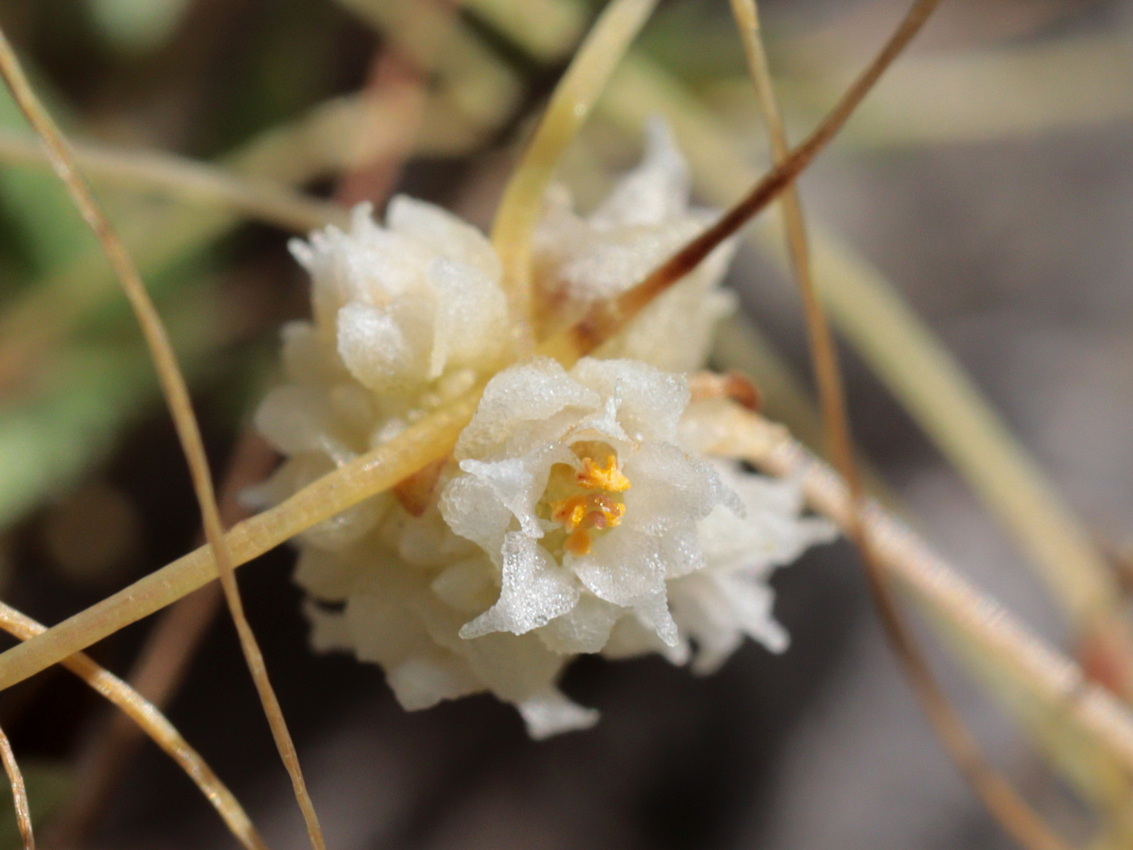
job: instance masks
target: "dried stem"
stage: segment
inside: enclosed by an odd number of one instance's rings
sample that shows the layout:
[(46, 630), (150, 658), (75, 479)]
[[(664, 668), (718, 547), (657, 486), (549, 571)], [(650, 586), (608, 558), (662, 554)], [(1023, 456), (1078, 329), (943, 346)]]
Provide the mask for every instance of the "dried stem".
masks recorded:
[[(844, 389), (836, 346), (813, 280), (805, 223), (796, 185), (790, 185), (781, 198), (786, 237), (793, 273), (802, 301), (828, 450), (848, 488), (851, 506), (848, 534), (861, 555), (871, 593), (890, 645), (942, 744), (989, 812), (1011, 836), (1028, 848), (1059, 848), (1065, 845), (988, 761), (978, 743), (952, 705), (930, 667), (895, 599), (883, 566), (866, 530), (861, 512), (865, 497), (861, 474), (856, 463)], [(789, 145), (774, 89), (760, 31), (756, 0), (732, 0), (732, 5), (776, 164), (781, 164), (789, 154)]]
[(141, 327), (187, 461), (208, 544), (214, 556), (218, 573), (246, 660), (278, 748), (291, 780), (314, 850), (324, 850), (325, 844), (314, 808), (304, 782), (295, 747), (267, 673), (263, 658), (244, 612), (217, 507), (212, 479), (198, 426), (185, 382), (161, 319), (127, 251), (91, 191), (55, 123), (36, 97), (5, 35), (0, 30), (0, 73), (25, 117), (42, 140), (53, 167), (101, 245), (122, 286)]
[(25, 782), (6, 733), (0, 728), (0, 760), (8, 777), (11, 788), (16, 819), (24, 850), (35, 850), (34, 832)]
[[(1133, 776), (1133, 715), (1110, 691), (1091, 682), (1075, 663), (1026, 630), (1006, 608), (972, 586), (910, 530), (874, 502), (867, 502), (861, 511), (864, 528), (888, 575), (979, 645), (983, 651), (1002, 661), (1026, 685), (1032, 698), (1062, 720), (1071, 722), (1115, 759), (1129, 776)], [(715, 444), (710, 449), (713, 453), (748, 461), (769, 474), (798, 482), (811, 507), (847, 529), (857, 513), (844, 481), (781, 428), (758, 415), (731, 404), (714, 421)]]
[[(123, 681), (100, 666), (85, 654), (77, 653), (65, 659), (62, 665), (85, 681), (90, 687), (116, 706), (169, 755), (196, 785), (221, 816), (232, 833), (247, 850), (264, 850), (265, 845), (236, 799), (197, 752), (193, 749), (160, 711)], [(0, 601), (0, 628), (25, 642), (45, 632), (45, 627)]]
[[(72, 144), (75, 160), (90, 175), (119, 186), (155, 191), (181, 202), (203, 204), (224, 207), (251, 219), (268, 223), (303, 234), (343, 216), (336, 205), (310, 197), (277, 183), (237, 174), (222, 167), (155, 150), (115, 148), (92, 144)], [(4, 130), (0, 135), (0, 160), (16, 164), (47, 165), (46, 154), (34, 138)]]

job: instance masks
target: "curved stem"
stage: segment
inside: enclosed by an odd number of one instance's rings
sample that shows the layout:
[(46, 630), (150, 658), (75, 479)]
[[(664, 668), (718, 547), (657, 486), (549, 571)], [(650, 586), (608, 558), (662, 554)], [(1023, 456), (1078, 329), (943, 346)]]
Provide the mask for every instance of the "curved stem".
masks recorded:
[[(388, 488), (450, 451), (475, 410), (482, 387), (477, 388), (415, 424), (393, 440), (308, 485), (285, 502), (232, 527), (224, 536), (234, 566), (242, 565), (321, 522)], [(217, 567), (207, 545), (188, 554), (51, 628), (43, 635), (11, 648), (0, 656), (0, 691), (25, 679), (178, 600), (217, 577)]]
[[(781, 201), (788, 252), (803, 308), (828, 449), (848, 489), (852, 508), (847, 532), (860, 554), (870, 591), (890, 647), (903, 668), (906, 677), (942, 745), (982, 803), (1004, 830), (1025, 846), (1039, 850), (1066, 846), (990, 763), (976, 739), (955, 710), (928, 663), (892, 591), (889, 580), (865, 527), (861, 511), (866, 493), (855, 455), (837, 348), (813, 279), (807, 233), (797, 186), (792, 183), (783, 194)], [(782, 163), (789, 154), (789, 145), (774, 89), (760, 31), (756, 0), (732, 0), (733, 13), (739, 28), (761, 111), (766, 122), (775, 163)]]
[[(209, 767), (203, 758), (188, 744), (177, 730), (161, 712), (123, 681), (100, 666), (85, 654), (77, 653), (65, 659), (63, 665), (133, 720), (162, 750), (168, 754), (197, 786), (221, 816), (232, 833), (247, 850), (264, 850), (265, 846), (248, 817), (233, 795)], [(0, 628), (26, 642), (45, 632), (46, 627), (0, 601)]]
[[(916, 597), (930, 603), (932, 610), (973, 639), (985, 652), (1004, 662), (1025, 683), (1033, 699), (1040, 701), (1053, 714), (1078, 726), (1097, 746), (1112, 756), (1128, 777), (1133, 777), (1133, 715), (1111, 692), (1089, 680), (1075, 663), (1027, 630), (1010, 611), (972, 585), (912, 531), (871, 500), (861, 510), (863, 526), (888, 576)], [(709, 449), (715, 454), (747, 461), (768, 474), (797, 482), (811, 507), (844, 528), (852, 524), (855, 505), (843, 480), (780, 427), (749, 411), (731, 405), (714, 421), (715, 444)]]
[(26, 119), (46, 146), (50, 163), (100, 244), (121, 285), (142, 330), (188, 466), (205, 533), (250, 672), (282, 760), (289, 774), (314, 850), (325, 850), (325, 841), (299, 765), (297, 752), (270, 681), (262, 654), (244, 612), (218, 510), (211, 473), (187, 386), (161, 317), (149, 295), (133, 261), (85, 179), (56, 124), (39, 101), (5, 35), (0, 30), (0, 73)]
[(548, 185), (564, 152), (592, 111), (610, 76), (652, 11), (657, 0), (614, 0), (605, 9), (572, 60), (569, 68), (557, 87), (532, 139), (506, 187), (492, 230), (492, 242), (501, 260), (504, 287), (511, 301), (513, 319), (529, 326), (532, 317), (531, 244)]
[(35, 850), (34, 832), (25, 782), (7, 735), (4, 731), (0, 728), (0, 757), (11, 788), (16, 821), (24, 850)]

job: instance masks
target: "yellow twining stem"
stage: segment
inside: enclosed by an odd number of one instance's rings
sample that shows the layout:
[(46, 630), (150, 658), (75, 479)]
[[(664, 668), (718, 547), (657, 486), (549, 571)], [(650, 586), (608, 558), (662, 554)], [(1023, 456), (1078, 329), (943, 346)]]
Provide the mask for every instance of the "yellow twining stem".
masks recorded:
[[(480, 394), (479, 387), (406, 430), (397, 438), (313, 483), (283, 503), (233, 527), (224, 537), (234, 565), (241, 565), (366, 498), (387, 489), (426, 464), (450, 451), (463, 427), (472, 416)], [(198, 549), (32, 639), (0, 654), (0, 689), (7, 688), (97, 642), (121, 628), (163, 608), (217, 577), (215, 562), (207, 546)]]

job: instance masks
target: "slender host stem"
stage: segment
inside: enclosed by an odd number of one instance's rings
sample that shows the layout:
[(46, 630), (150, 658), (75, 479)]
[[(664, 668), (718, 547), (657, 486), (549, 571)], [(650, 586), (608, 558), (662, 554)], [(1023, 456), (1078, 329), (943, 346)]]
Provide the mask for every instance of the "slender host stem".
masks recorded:
[[(1133, 715), (1111, 692), (1087, 679), (1080, 667), (1027, 630), (1010, 611), (970, 584), (915, 534), (873, 501), (867, 501), (860, 511), (865, 530), (888, 575), (904, 589), (930, 604), (931, 609), (1009, 666), (1037, 700), (1064, 721), (1073, 722), (1133, 776)], [(780, 427), (747, 410), (731, 404), (713, 420), (713, 453), (747, 461), (772, 476), (796, 481), (813, 509), (847, 529), (857, 512), (848, 489), (839, 476)]]
[[(121, 712), (115, 712), (106, 717), (89, 738), (89, 743), (76, 760), (74, 791), (63, 810), (53, 817), (46, 845), (64, 848), (82, 846), (91, 827), (96, 823), (140, 740), (142, 730)], [(129, 685), (158, 710), (163, 710), (177, 693), (189, 664), (223, 600), (222, 591), (216, 583), (209, 583), (168, 608), (150, 633), (129, 677)], [(237, 499), (238, 492), (265, 478), (275, 461), (275, 452), (253, 431), (247, 430), (238, 442), (223, 481), (219, 506), (222, 518), (229, 526), (247, 516), (247, 510)]]
[(288, 771), (314, 850), (325, 850), (325, 842), (303, 778), (296, 749), (269, 679), (263, 657), (244, 612), (216, 502), (215, 493), (208, 462), (186, 384), (163, 323), (130, 256), (89, 187), (57, 126), (39, 101), (5, 35), (0, 30), (0, 73), (25, 117), (42, 140), (53, 167), (103, 249), (135, 313), (150, 351), (189, 469), (195, 494), (201, 511), (205, 535), (217, 566), (217, 570), (245, 657), (283, 763)]
[(7, 734), (0, 728), (0, 760), (8, 777), (13, 799), (16, 821), (24, 850), (35, 850), (34, 832), (26, 786)]
[[(74, 158), (86, 172), (106, 183), (124, 188), (133, 187), (159, 193), (180, 202), (224, 207), (251, 219), (275, 225), (299, 233), (306, 233), (331, 221), (343, 220), (343, 212), (337, 205), (310, 197), (278, 183), (237, 174), (220, 166), (154, 150), (120, 148), (91, 144), (73, 144)], [(0, 160), (15, 164), (48, 165), (46, 154), (33, 137), (6, 131), (0, 133)]]
[(550, 180), (564, 152), (592, 111), (610, 76), (654, 8), (656, 0), (613, 0), (604, 10), (572, 60), (566, 73), (557, 87), (533, 137), (505, 190), (492, 230), (492, 241), (501, 260), (504, 286), (511, 302), (513, 319), (529, 328), (532, 320), (532, 240)]
[[(984, 805), (1005, 831), (1027, 847), (1039, 850), (1064, 846), (1039, 816), (1014, 790), (1008, 780), (988, 762), (981, 748), (939, 684), (910, 629), (891, 590), (885, 570), (865, 528), (861, 510), (866, 496), (855, 457), (845, 394), (836, 346), (814, 283), (804, 217), (796, 185), (792, 184), (783, 194), (781, 200), (789, 256), (803, 306), (828, 449), (849, 491), (852, 508), (847, 531), (859, 552), (866, 571), (868, 584), (890, 646), (941, 742)], [(774, 89), (762, 39), (755, 0), (732, 0), (732, 7), (741, 35), (757, 98), (766, 123), (776, 165), (783, 162), (789, 153), (789, 145)]]
[[(119, 709), (150, 737), (163, 751), (167, 753), (196, 785), (221, 816), (232, 833), (247, 850), (264, 850), (265, 845), (236, 799), (203, 759), (184, 739), (177, 730), (160, 711), (123, 681), (100, 666), (85, 654), (76, 653), (63, 660), (62, 664)], [(25, 642), (45, 632), (45, 627), (0, 601), (0, 628)]]

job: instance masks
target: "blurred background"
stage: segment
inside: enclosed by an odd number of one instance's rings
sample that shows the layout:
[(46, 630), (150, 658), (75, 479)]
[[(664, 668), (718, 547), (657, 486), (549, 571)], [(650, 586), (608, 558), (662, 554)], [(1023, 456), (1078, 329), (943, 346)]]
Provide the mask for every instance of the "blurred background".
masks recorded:
[[(273, 379), (281, 322), (307, 314), (306, 285), (285, 244), (355, 202), (403, 192), (439, 203), (486, 229), (517, 152), (600, 3), (560, 0), (0, 0), (0, 20), (43, 97), (76, 144), (166, 318), (193, 392), (215, 470), (232, 492), (262, 476), (274, 461), (246, 432), (251, 411)], [(481, 696), (410, 715), (396, 705), (377, 668), (309, 652), (286, 547), (241, 570), (240, 581), (332, 847), (349, 848), (945, 848), (1010, 846), (963, 784), (930, 732), (883, 642), (854, 553), (837, 543), (778, 573), (776, 612), (793, 637), (782, 657), (748, 644), (716, 676), (700, 679), (657, 658), (618, 663), (585, 658), (569, 671), (564, 690), (603, 713), (596, 730), (531, 743), (513, 709)], [(949, 0), (839, 139), (800, 182), (811, 222), (846, 252), (845, 267), (889, 283), (952, 354), (1068, 501), (1121, 576), (1133, 552), (1133, 334), (1133, 3), (1121, 0)], [(199, 520), (181, 456), (138, 331), (85, 226), (36, 155), (13, 104), (0, 102), (0, 594), (45, 624), (59, 621), (196, 546)], [(657, 12), (561, 171), (583, 206), (595, 201), (639, 154), (643, 120), (665, 115), (690, 158), (700, 200), (720, 206), (768, 164), (766, 139), (726, 0), (667, 0)], [(150, 743), (106, 753), (108, 708), (65, 671), (52, 670), (2, 695), (0, 717), (28, 774), (34, 813), (83, 847), (236, 846), (198, 792)], [(181, 683), (168, 715), (240, 798), (272, 848), (304, 847), (306, 837), (228, 621), (207, 592), (159, 639), (152, 620), (130, 627), (94, 648), (97, 660), (123, 675), (156, 644), (163, 687)], [(1019, 551), (853, 343), (845, 348), (853, 422), (863, 448), (898, 509), (945, 555), (1052, 641), (1067, 638), (1066, 616)], [(761, 2), (769, 54), (792, 137), (802, 138), (880, 45), (905, 8), (894, 0)], [(744, 308), (722, 337), (718, 362), (748, 370), (768, 395), (768, 412), (813, 441), (805, 333), (773, 229), (760, 225), (730, 275)], [(931, 652), (989, 752), (1069, 835), (1087, 835), (1085, 812), (998, 709), (943, 651)], [(1, 809), (0, 846), (17, 846), (8, 808)]]

